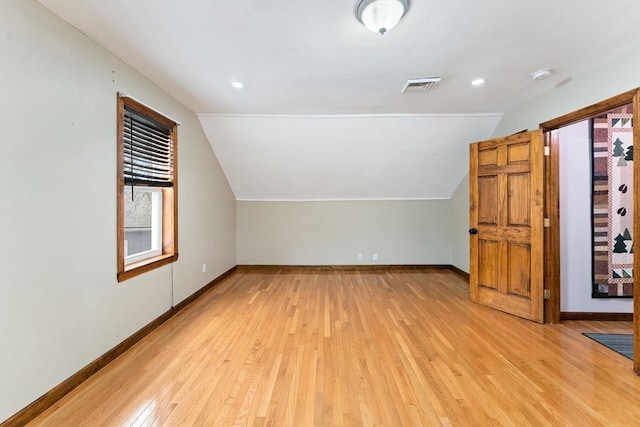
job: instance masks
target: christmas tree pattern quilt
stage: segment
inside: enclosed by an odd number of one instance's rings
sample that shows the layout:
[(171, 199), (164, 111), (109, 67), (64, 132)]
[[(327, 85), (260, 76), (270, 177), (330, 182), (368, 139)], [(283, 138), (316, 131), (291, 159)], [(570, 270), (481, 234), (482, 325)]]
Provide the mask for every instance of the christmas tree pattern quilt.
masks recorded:
[(593, 298), (628, 297), (633, 296), (633, 209), (633, 123), (631, 114), (619, 113), (611, 113), (593, 120), (593, 224), (593, 283), (592, 294)]

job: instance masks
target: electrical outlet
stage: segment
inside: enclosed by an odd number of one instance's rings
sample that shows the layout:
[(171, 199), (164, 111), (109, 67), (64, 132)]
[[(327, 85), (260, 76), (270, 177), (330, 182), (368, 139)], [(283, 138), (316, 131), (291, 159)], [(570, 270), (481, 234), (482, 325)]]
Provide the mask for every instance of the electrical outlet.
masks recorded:
[(357, 253), (357, 261), (363, 261), (363, 256), (360, 252), (358, 255)]
[(207, 264), (205, 263), (203, 264), (202, 265), (202, 273), (205, 273), (207, 270)]
[(379, 254), (376, 253), (372, 254), (372, 261), (378, 261), (378, 255)]

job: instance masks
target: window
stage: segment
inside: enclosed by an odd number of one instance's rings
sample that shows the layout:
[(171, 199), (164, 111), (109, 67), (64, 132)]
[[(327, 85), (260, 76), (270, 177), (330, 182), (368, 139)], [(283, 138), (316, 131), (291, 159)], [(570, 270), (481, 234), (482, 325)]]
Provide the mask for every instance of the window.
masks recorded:
[(124, 192), (124, 249), (125, 265), (162, 254), (162, 191), (156, 188), (133, 187), (133, 192), (131, 187), (125, 185)]
[(175, 261), (178, 257), (177, 242), (177, 123), (129, 97), (118, 96), (118, 276), (118, 281), (122, 281), (158, 267)]

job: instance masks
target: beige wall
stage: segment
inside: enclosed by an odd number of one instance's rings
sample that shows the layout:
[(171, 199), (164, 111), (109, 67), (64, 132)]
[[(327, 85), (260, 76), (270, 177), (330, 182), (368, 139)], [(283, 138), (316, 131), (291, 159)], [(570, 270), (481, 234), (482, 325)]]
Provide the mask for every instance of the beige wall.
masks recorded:
[[(237, 201), (238, 223), (237, 258), (239, 264), (331, 265), (378, 264), (451, 264), (450, 207), (449, 200), (405, 201), (329, 201), (307, 202), (265, 202)], [(371, 260), (374, 253), (378, 254), (378, 261)], [(363, 255), (362, 262), (357, 259), (358, 253)]]
[(469, 226), (469, 181), (467, 176), (462, 181), (454, 193), (451, 199), (451, 213), (452, 231), (451, 235), (452, 253), (452, 260), (451, 264), (465, 272), (469, 273), (469, 236), (468, 232)]
[[(235, 265), (235, 199), (195, 115), (153, 84), (33, 0), (1, 0), (0, 9), (0, 421), (6, 419), (223, 272)], [(116, 94), (119, 90), (135, 97), (183, 123), (179, 129), (179, 261), (119, 284), (116, 280)], [(207, 263), (208, 271), (202, 274), (202, 263)]]

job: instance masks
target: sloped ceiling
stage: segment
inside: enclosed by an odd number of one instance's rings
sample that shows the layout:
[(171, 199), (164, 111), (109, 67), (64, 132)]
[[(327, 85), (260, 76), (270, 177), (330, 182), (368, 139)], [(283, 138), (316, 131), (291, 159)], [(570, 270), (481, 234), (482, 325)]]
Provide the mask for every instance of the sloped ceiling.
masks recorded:
[(371, 199), (425, 199), (450, 197), (468, 170), (468, 144), (479, 135), (488, 135), (498, 123), (499, 115), (438, 116), (274, 117), (234, 117), (202, 116), (201, 121), (238, 199), (244, 200)]
[[(557, 85), (566, 84), (572, 75), (618, 48), (640, 39), (640, 2), (636, 0), (512, 0), (414, 0), (408, 13), (398, 26), (383, 36), (368, 31), (355, 17), (356, 0), (219, 0), (213, 1), (39, 0), (42, 4), (103, 45), (197, 113), (238, 199), (412, 198), (449, 197), (456, 185), (441, 182), (443, 169), (460, 182), (460, 167), (466, 168), (467, 143), (488, 138), (502, 112)], [(408, 78), (438, 76), (444, 79), (429, 92), (401, 94), (400, 90)], [(548, 67), (555, 71), (547, 80), (532, 81), (531, 72)], [(471, 79), (483, 76), (487, 81), (483, 87), (470, 87)], [(246, 85), (241, 91), (231, 87), (230, 83), (238, 79)]]

